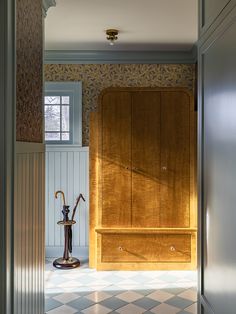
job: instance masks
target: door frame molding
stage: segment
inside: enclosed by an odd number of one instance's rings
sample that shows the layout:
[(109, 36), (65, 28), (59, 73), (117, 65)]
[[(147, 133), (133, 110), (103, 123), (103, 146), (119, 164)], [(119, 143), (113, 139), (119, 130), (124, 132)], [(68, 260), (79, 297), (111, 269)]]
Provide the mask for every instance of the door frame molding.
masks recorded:
[(15, 132), (15, 83), (16, 79), (15, 58), (15, 0), (2, 0), (0, 3), (0, 37), (1, 41), (0, 50), (0, 109), (1, 113), (0, 118), (0, 147), (1, 151), (0, 160), (0, 251), (1, 255), (0, 264), (0, 313), (12, 314), (14, 310), (14, 304), (13, 296), (14, 292), (13, 277), (14, 262), (13, 264), (14, 232), (13, 228), (14, 210), (13, 206), (14, 180), (14, 154)]

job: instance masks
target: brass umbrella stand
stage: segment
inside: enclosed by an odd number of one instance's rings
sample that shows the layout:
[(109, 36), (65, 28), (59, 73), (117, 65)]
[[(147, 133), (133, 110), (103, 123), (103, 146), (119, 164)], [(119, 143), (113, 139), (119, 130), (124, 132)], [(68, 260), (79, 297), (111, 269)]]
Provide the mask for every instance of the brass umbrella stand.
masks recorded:
[(54, 194), (56, 199), (60, 193), (62, 195), (63, 203), (63, 207), (62, 212), (63, 216), (63, 220), (57, 222), (58, 225), (63, 226), (64, 226), (64, 252), (63, 257), (57, 259), (53, 261), (53, 266), (59, 269), (68, 269), (75, 268), (80, 266), (80, 260), (74, 257), (72, 257), (72, 227), (76, 222), (74, 219), (77, 207), (81, 198), (84, 202), (85, 200), (82, 194), (81, 193), (77, 199), (76, 198), (76, 203), (73, 209), (71, 220), (69, 217), (70, 210), (69, 209), (70, 206), (66, 205), (65, 200), (65, 196), (63, 191), (58, 191)]

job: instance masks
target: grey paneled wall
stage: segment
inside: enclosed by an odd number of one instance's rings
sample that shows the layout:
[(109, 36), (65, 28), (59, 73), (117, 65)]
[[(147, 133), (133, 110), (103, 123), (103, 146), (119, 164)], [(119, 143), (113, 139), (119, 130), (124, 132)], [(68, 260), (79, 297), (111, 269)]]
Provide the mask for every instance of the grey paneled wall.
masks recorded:
[(77, 196), (81, 193), (84, 195), (86, 202), (81, 202), (75, 217), (77, 224), (73, 226), (73, 254), (82, 257), (88, 257), (88, 251), (89, 217), (89, 151), (88, 147), (80, 147), (76, 145), (47, 145), (46, 148), (46, 257), (54, 257), (61, 256), (63, 252), (64, 236), (63, 227), (57, 226), (57, 221), (62, 219), (61, 208), (62, 210), (62, 203), (61, 199), (55, 199), (54, 194), (56, 190), (63, 190), (66, 197), (66, 202), (70, 205), (72, 210)]
[[(235, 205), (236, 201), (235, 187), (236, 179), (236, 169), (235, 165), (236, 155), (236, 95), (235, 91), (236, 73), (236, 62), (235, 58), (236, 52), (236, 0), (231, 0), (218, 17), (199, 39), (199, 50), (198, 54), (199, 70), (199, 196), (199, 225), (200, 229), (199, 236), (199, 309), (198, 313), (235, 314), (236, 304), (236, 284), (235, 280), (236, 272), (236, 256), (235, 245), (236, 231), (235, 227), (236, 215)], [(206, 0), (204, 3), (209, 5), (212, 1)], [(226, 1), (215, 1), (223, 5)], [(214, 13), (215, 8), (211, 7), (211, 13)]]
[(18, 143), (16, 145), (15, 184), (14, 207), (14, 285), (15, 289), (14, 302), (14, 314), (44, 314), (44, 264), (45, 260), (44, 253), (44, 227), (45, 207), (44, 200), (45, 192), (44, 185), (45, 181), (44, 152), (44, 144)]

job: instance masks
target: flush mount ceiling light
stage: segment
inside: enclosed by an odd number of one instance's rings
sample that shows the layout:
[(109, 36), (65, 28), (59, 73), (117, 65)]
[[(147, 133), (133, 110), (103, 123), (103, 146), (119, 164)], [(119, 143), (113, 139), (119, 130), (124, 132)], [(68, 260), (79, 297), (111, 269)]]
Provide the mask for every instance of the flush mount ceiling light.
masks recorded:
[(115, 41), (118, 39), (118, 35), (119, 31), (116, 29), (108, 29), (107, 31), (106, 29), (107, 40), (109, 41), (110, 45), (114, 45)]

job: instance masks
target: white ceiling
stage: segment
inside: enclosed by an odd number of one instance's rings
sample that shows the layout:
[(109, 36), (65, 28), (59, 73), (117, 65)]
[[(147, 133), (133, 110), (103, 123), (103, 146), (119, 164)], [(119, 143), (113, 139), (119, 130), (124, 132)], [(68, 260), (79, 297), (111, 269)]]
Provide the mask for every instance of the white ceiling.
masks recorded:
[[(45, 22), (45, 48), (49, 50), (137, 50), (189, 50), (197, 40), (197, 0), (91, 0), (56, 0), (57, 6), (49, 9)], [(110, 46), (106, 39), (105, 30), (109, 28), (116, 28), (120, 30), (119, 38), (114, 47)]]

